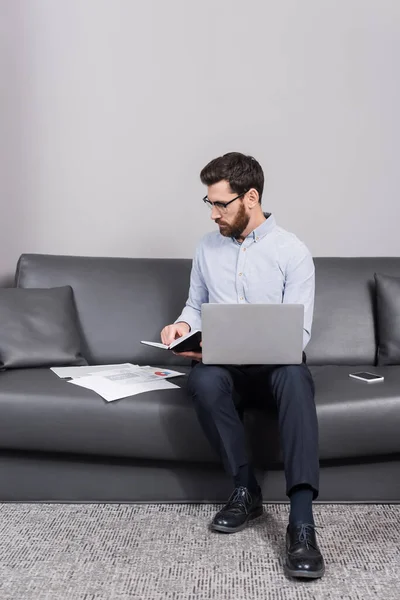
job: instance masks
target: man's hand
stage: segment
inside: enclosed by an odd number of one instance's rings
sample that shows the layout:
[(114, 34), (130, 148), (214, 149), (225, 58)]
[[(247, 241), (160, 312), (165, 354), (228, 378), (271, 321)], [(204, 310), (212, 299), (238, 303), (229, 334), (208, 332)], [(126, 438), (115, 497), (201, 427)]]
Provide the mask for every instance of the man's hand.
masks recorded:
[[(200, 363), (202, 360), (202, 352), (195, 352), (191, 351), (185, 352), (175, 352), (173, 351), (174, 354), (178, 356), (182, 356), (188, 358), (199, 361)], [(202, 342), (200, 342), (200, 346), (202, 346)]]
[(165, 326), (161, 332), (161, 339), (162, 343), (168, 346), (176, 339), (185, 335), (190, 332), (190, 327), (187, 323), (183, 322), (179, 322), (177, 323)]

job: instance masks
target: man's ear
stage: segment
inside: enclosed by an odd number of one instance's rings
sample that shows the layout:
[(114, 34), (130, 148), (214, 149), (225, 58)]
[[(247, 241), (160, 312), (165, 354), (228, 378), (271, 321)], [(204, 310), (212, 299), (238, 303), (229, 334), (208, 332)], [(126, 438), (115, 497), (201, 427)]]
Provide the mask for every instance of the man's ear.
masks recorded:
[(251, 188), (248, 193), (248, 197), (249, 205), (250, 208), (253, 208), (259, 204), (259, 195), (258, 191), (254, 188)]

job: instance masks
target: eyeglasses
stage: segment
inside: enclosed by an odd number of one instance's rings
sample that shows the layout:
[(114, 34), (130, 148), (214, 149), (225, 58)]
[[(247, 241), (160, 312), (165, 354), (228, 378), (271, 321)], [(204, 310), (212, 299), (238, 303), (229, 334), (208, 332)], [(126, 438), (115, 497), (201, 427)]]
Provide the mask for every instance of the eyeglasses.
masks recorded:
[(217, 208), (218, 211), (222, 212), (226, 212), (228, 206), (232, 203), (238, 199), (243, 197), (247, 192), (249, 190), (246, 190), (246, 191), (240, 194), (231, 200), (227, 202), (218, 202), (220, 201), (213, 202), (209, 200), (207, 196), (203, 197), (203, 202), (212, 210), (213, 207)]

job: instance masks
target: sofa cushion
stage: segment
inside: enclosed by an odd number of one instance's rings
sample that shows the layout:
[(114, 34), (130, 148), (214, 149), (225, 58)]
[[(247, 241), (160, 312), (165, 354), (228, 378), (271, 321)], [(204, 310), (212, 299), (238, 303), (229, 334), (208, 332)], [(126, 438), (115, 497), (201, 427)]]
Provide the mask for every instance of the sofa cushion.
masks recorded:
[(377, 309), (378, 343), (378, 365), (400, 365), (400, 278), (375, 273)]
[[(0, 439), (2, 449), (24, 450), (190, 462), (209, 462), (217, 460), (202, 432), (190, 399), (185, 389), (187, 377), (173, 379), (180, 389), (154, 391), (108, 403), (92, 391), (69, 384), (47, 369), (29, 369), (0, 373)], [(382, 367), (373, 369), (386, 377), (383, 383), (367, 384), (348, 377), (352, 369), (344, 366), (312, 367), (316, 390), (316, 400), (319, 422), (321, 459), (329, 459), (376, 456), (400, 452), (400, 367)], [(273, 409), (263, 410), (252, 409), (245, 412), (245, 422), (251, 451), (257, 464), (264, 466), (281, 463), (276, 415)]]
[[(71, 384), (61, 379), (48, 369), (22, 369), (0, 373), (0, 444), (3, 449), (25, 450), (106, 456), (179, 460), (187, 454), (187, 460), (215, 460), (203, 435), (185, 389), (168, 389), (149, 392), (108, 403), (93, 391)], [(177, 377), (170, 381), (185, 388), (186, 378)], [(189, 368), (179, 367), (180, 372), (188, 372)]]
[(150, 259), (85, 257), (42, 255), (22, 255), (18, 263), (15, 283), (19, 287), (51, 287), (70, 284), (74, 291), (74, 296), (84, 343), (83, 351), (90, 364), (113, 364), (129, 362), (140, 364), (158, 364), (161, 360), (166, 365), (190, 365), (189, 361), (172, 353), (143, 345), (139, 340), (160, 341), (160, 332), (164, 326), (175, 321), (187, 300), (191, 261), (186, 259)]
[(310, 343), (306, 346), (307, 361), (309, 365), (374, 365), (376, 361), (376, 334), (374, 320), (375, 285), (374, 272), (384, 272), (389, 275), (400, 276), (400, 258), (372, 257), (343, 257), (335, 258), (314, 258), (316, 273), (316, 287), (314, 316)]
[(87, 361), (82, 357), (80, 335), (77, 324), (77, 318), (72, 289), (68, 286), (49, 289), (28, 289), (10, 288), (0, 289), (0, 368), (14, 368), (67, 365), (86, 365)]
[[(320, 459), (339, 459), (344, 458), (376, 456), (400, 452), (400, 367), (372, 367), (364, 365), (356, 369), (372, 371), (384, 375), (384, 382), (370, 384), (348, 377), (355, 370), (347, 366), (315, 366), (310, 368), (315, 384), (315, 396), (319, 426)], [(254, 410), (246, 415), (248, 435), (254, 457), (264, 465), (271, 456), (277, 461), (280, 457), (275, 450), (279, 447), (279, 436), (273, 414), (259, 410)]]

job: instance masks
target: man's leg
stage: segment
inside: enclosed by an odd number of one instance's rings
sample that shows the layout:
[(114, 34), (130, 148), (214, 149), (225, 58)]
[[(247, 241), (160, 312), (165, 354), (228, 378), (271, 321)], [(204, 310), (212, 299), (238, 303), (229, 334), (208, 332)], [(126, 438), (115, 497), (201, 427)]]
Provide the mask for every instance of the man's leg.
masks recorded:
[(291, 506), (287, 536), (287, 548), (286, 571), (290, 576), (316, 578), (324, 574), (324, 562), (316, 542), (312, 506), (312, 500), (318, 496), (319, 480), (318, 424), (314, 396), (314, 383), (307, 364), (279, 366), (271, 370), (269, 376), (270, 386), (278, 408), (279, 427), (287, 486), (286, 490), (291, 502)]
[(205, 434), (213, 448), (220, 457), (226, 470), (233, 478), (235, 490), (227, 504), (213, 519), (212, 528), (219, 531), (230, 532), (235, 532), (245, 528), (248, 520), (262, 513), (262, 501), (261, 492), (247, 458), (245, 432), (234, 399), (239, 397), (238, 390), (242, 388), (245, 383), (245, 376), (237, 369), (198, 363), (191, 371), (188, 382), (188, 390), (192, 397), (197, 416)]
[(289, 496), (293, 489), (298, 486), (307, 486), (313, 491), (312, 499), (317, 498), (319, 485), (319, 466), (318, 425), (314, 397), (314, 385), (311, 374), (306, 364), (302, 363), (301, 365), (278, 366), (270, 371), (270, 386), (278, 408), (279, 427), (283, 456), (286, 479), (286, 491)]

